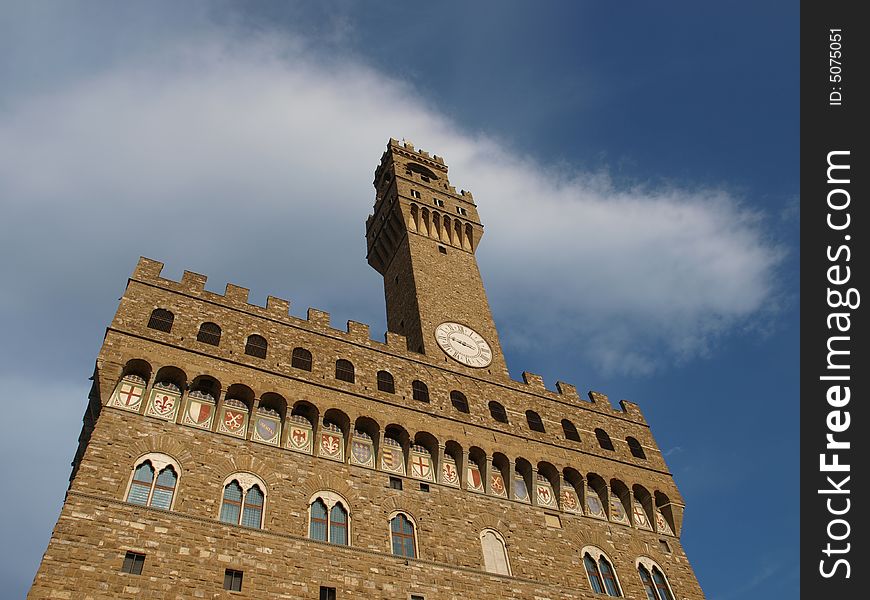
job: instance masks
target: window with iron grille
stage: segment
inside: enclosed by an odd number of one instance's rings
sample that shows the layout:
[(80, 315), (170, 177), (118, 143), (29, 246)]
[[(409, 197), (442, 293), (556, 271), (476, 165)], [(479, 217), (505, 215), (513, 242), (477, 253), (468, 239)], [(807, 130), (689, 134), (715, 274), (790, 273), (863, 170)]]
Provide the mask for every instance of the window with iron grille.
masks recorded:
[(293, 350), (291, 362), (292, 367), (308, 371), (312, 371), (312, 356), (311, 352), (304, 348), (298, 347)]
[(217, 324), (210, 322), (206, 322), (201, 325), (196, 339), (200, 342), (216, 346), (219, 346), (221, 335), (221, 329)]
[(241, 591), (242, 589), (243, 572), (241, 571), (230, 569), (226, 569), (225, 572), (224, 585), (224, 589), (232, 591)]
[(248, 337), (245, 348), (245, 354), (260, 358), (266, 358), (268, 345), (266, 339), (259, 335), (253, 334)]
[(492, 418), (498, 422), (504, 423), (508, 423), (508, 418), (504, 406), (498, 402), (494, 401), (490, 401), (488, 405)]
[(353, 364), (349, 361), (344, 359), (340, 359), (336, 361), (335, 370), (335, 378), (344, 381), (351, 383), (355, 383), (355, 373)]
[(529, 428), (535, 431), (545, 433), (545, 429), (543, 423), (539, 414), (531, 410), (527, 410), (526, 415)]
[(640, 443), (636, 438), (630, 436), (626, 438), (627, 442), (632, 455), (637, 458), (646, 459), (645, 453)]
[(412, 396), (414, 400), (425, 402), (430, 402), (428, 386), (423, 382), (415, 379), (412, 383)]
[(391, 393), (395, 393), (395, 389), (394, 378), (389, 372), (385, 371), (378, 371), (377, 376), (377, 389), (384, 392)]
[(603, 429), (598, 428), (594, 431), (599, 444), (602, 449), (613, 451), (614, 447), (611, 440), (609, 436)]
[(321, 586), (320, 591), (319, 600), (336, 600), (336, 588), (330, 587)]
[(463, 413), (469, 413), (469, 407), (467, 399), (463, 393), (456, 390), (452, 390), (450, 394), (451, 403), (455, 409)]
[(571, 421), (567, 419), (563, 419), (561, 423), (562, 423), (563, 431), (566, 439), (572, 441), (581, 442), (581, 439), (575, 425)]
[(162, 309), (155, 309), (152, 311), (147, 327), (164, 332), (171, 332), (172, 327), (174, 320), (174, 314), (168, 310)]
[(145, 554), (128, 551), (125, 556), (121, 571), (133, 575), (141, 575), (144, 566)]

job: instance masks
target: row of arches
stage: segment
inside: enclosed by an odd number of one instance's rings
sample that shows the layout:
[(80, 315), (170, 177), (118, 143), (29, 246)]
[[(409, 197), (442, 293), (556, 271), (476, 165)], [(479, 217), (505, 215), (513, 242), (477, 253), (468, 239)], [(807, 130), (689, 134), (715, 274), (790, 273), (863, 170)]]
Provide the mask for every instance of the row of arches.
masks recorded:
[(351, 416), (337, 408), (322, 410), (309, 400), (298, 400), (291, 405), (281, 394), (269, 392), (256, 399), (252, 390), (241, 384), (232, 384), (223, 394), (217, 380), (208, 376), (195, 377), (184, 394), (183, 371), (174, 367), (161, 367), (150, 386), (136, 370), (145, 367), (144, 361), (131, 361), (109, 400), (110, 406), (197, 428), (213, 431), (326, 459), (383, 471), (395, 475), (448, 486), (532, 505), (600, 519), (670, 535), (676, 532), (673, 510), (667, 494), (638, 484), (628, 485), (620, 478), (580, 470), (569, 464), (559, 468), (546, 460), (529, 460), (524, 457), (509, 457), (501, 451), (474, 446), (466, 447), (456, 440), (441, 440), (427, 431), (410, 432), (402, 423), (382, 423), (368, 415)]
[[(152, 452), (138, 458), (135, 462), (125, 496), (127, 503), (173, 511), (176, 493), (182, 468), (172, 457), (162, 453)], [(224, 523), (256, 529), (264, 528), (267, 493), (267, 486), (260, 477), (247, 471), (230, 474), (223, 482), (218, 521)], [(307, 530), (309, 539), (340, 545), (351, 545), (351, 505), (344, 497), (332, 490), (320, 490), (309, 497), (307, 511)], [(619, 579), (610, 557), (597, 546), (585, 546), (580, 552), (589, 584), (593, 592), (615, 597), (623, 596)], [(408, 558), (417, 558), (421, 555), (416, 518), (404, 509), (389, 513), (390, 548), (393, 555)], [(484, 571), (512, 576), (507, 543), (501, 532), (490, 527), (480, 530), (481, 564)], [(635, 564), (641, 582), (647, 592), (648, 600), (674, 600), (673, 593), (661, 567), (649, 557), (639, 557)], [(155, 490), (163, 490), (160, 495), (155, 494)], [(155, 480), (154, 473), (160, 473)]]
[(468, 251), (474, 251), (475, 245), (473, 226), (469, 223), (465, 223), (459, 219), (430, 208), (419, 206), (413, 202), (410, 206), (410, 214), (407, 223), (408, 230), (431, 238), (452, 246)]

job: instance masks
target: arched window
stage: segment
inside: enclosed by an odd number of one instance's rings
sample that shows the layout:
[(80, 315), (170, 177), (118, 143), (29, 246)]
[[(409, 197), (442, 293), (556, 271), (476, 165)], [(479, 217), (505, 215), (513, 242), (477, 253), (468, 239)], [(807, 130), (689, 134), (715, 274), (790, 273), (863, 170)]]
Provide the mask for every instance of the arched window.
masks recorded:
[(581, 439), (575, 425), (571, 421), (567, 419), (563, 419), (561, 422), (563, 429), (564, 434), (566, 439), (572, 441), (581, 442)]
[(205, 322), (200, 327), (197, 336), (197, 341), (215, 346), (219, 345), (221, 337), (221, 328), (216, 324), (212, 322)]
[(263, 522), (265, 495), (264, 491), (265, 487), (259, 479), (252, 475), (245, 473), (241, 473), (231, 477), (225, 485), (222, 500), (219, 516), (221, 522), (255, 528), (262, 528)]
[(583, 559), (584, 565), (591, 587), (595, 593), (604, 594), (614, 597), (622, 597), (621, 589), (611, 563), (604, 553), (596, 547), (586, 547), (583, 551)]
[(377, 390), (390, 393), (395, 393), (395, 385), (393, 376), (387, 371), (382, 370), (377, 372)]
[(248, 355), (260, 358), (266, 358), (268, 346), (267, 340), (263, 337), (256, 334), (252, 334), (247, 339), (245, 349), (245, 354)]
[(354, 366), (350, 361), (343, 359), (336, 360), (335, 369), (335, 378), (344, 381), (354, 384), (355, 378)]
[(150, 328), (165, 332), (171, 332), (172, 327), (174, 320), (174, 314), (167, 310), (158, 308), (153, 310), (147, 325)]
[(484, 529), (480, 536), (483, 554), (485, 571), (505, 575), (511, 575), (510, 567), (504, 539), (499, 533), (491, 529)]
[(640, 578), (644, 587), (648, 600), (675, 600), (668, 582), (662, 571), (655, 562), (646, 557), (640, 557), (637, 562), (637, 566)]
[(429, 393), (428, 386), (423, 382), (415, 379), (412, 383), (412, 396), (414, 400), (425, 402), (429, 403)]
[(464, 394), (459, 391), (455, 390), (450, 392), (450, 396), (451, 402), (454, 408), (459, 411), (466, 414), (470, 412), (468, 402)]
[(490, 401), (488, 405), (492, 418), (497, 421), (503, 423), (508, 423), (508, 418), (504, 406), (498, 402), (494, 401)]
[(527, 410), (526, 415), (529, 428), (534, 431), (541, 432), (546, 432), (541, 418), (537, 412), (531, 410)]
[(311, 352), (304, 348), (298, 347), (292, 351), (291, 365), (292, 367), (308, 371), (312, 371), (312, 356)]
[(126, 497), (127, 502), (134, 504), (168, 510), (172, 508), (175, 490), (177, 486), (179, 467), (169, 456), (154, 453), (141, 457), (133, 473)]
[(409, 558), (416, 558), (414, 526), (413, 522), (404, 513), (397, 513), (391, 520), (391, 527), (392, 553), (397, 556), (401, 556)]
[(613, 451), (614, 447), (610, 438), (608, 434), (602, 429), (596, 427), (595, 434), (599, 444), (602, 449)]
[(332, 492), (319, 492), (310, 503), (309, 512), (310, 516), (309, 537), (316, 540), (342, 545), (348, 545), (349, 535), (349, 516), (345, 501), (339, 496)]
[(645, 453), (640, 443), (636, 438), (630, 436), (626, 438), (627, 442), (632, 455), (637, 458), (646, 459)]

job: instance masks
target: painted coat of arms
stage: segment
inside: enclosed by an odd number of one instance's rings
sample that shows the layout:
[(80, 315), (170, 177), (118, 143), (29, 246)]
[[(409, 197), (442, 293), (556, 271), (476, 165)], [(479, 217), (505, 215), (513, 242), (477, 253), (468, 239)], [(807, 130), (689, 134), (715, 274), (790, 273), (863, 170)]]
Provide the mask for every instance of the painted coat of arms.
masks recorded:
[(374, 467), (374, 461), (373, 450), (371, 441), (361, 441), (353, 440), (351, 448), (352, 463), (364, 466)]
[(280, 423), (276, 419), (264, 416), (257, 416), (254, 427), (254, 432), (253, 439), (267, 444), (278, 445), (280, 440)]
[(472, 463), (468, 465), (467, 472), (467, 482), (466, 486), (468, 490), (470, 490), (483, 493), (485, 491), (483, 485), (479, 467), (475, 464)]
[(112, 397), (109, 405), (135, 412), (138, 412), (144, 392), (144, 385), (134, 381), (130, 378), (125, 378), (118, 387)]
[(507, 497), (507, 492), (504, 480), (500, 473), (494, 473), (491, 477), (490, 484), (493, 495), (501, 497)]
[(568, 512), (577, 513), (581, 512), (578, 500), (574, 491), (570, 489), (563, 489), (561, 493), (561, 501), (563, 510)]
[(310, 454), (312, 450), (312, 433), (310, 428), (293, 423), (291, 423), (286, 446), (290, 449)]
[(334, 460), (343, 461), (344, 457), (343, 452), (343, 436), (339, 433), (327, 431), (328, 432), (322, 432), (320, 437), (319, 454), (320, 456)]
[(630, 524), (622, 501), (614, 494), (610, 498), (611, 520), (619, 523)]
[(640, 528), (651, 530), (652, 528), (648, 518), (646, 512), (641, 504), (638, 500), (634, 500), (633, 510), (633, 514), (635, 525)]
[(151, 394), (150, 400), (146, 409), (146, 415), (152, 416), (171, 421), (175, 419), (180, 398), (180, 393), (169, 390), (156, 387)]
[(190, 396), (188, 403), (187, 410), (184, 412), (183, 419), (184, 424), (204, 429), (210, 429), (215, 408), (214, 403), (201, 399)]
[(385, 443), (383, 448), (381, 460), (381, 468), (383, 470), (403, 475), (405, 475), (405, 466), (403, 453), (401, 447), (390, 445)]
[(219, 423), (219, 431), (240, 437), (244, 437), (246, 430), (246, 421), (247, 411), (233, 407), (224, 407), (222, 418)]
[(458, 487), (460, 483), (456, 466), (452, 458), (445, 456), (444, 464), (442, 466), (442, 483), (453, 486)]

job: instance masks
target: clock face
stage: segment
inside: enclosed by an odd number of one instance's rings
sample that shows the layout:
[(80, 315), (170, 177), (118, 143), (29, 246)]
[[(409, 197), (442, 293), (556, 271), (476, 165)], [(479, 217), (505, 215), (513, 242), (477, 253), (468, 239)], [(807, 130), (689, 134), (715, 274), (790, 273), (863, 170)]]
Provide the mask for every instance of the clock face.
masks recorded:
[(435, 332), (436, 341), (442, 350), (453, 359), (467, 366), (481, 368), (488, 366), (492, 360), (492, 350), (482, 336), (470, 328), (454, 322), (445, 322), (436, 327)]

